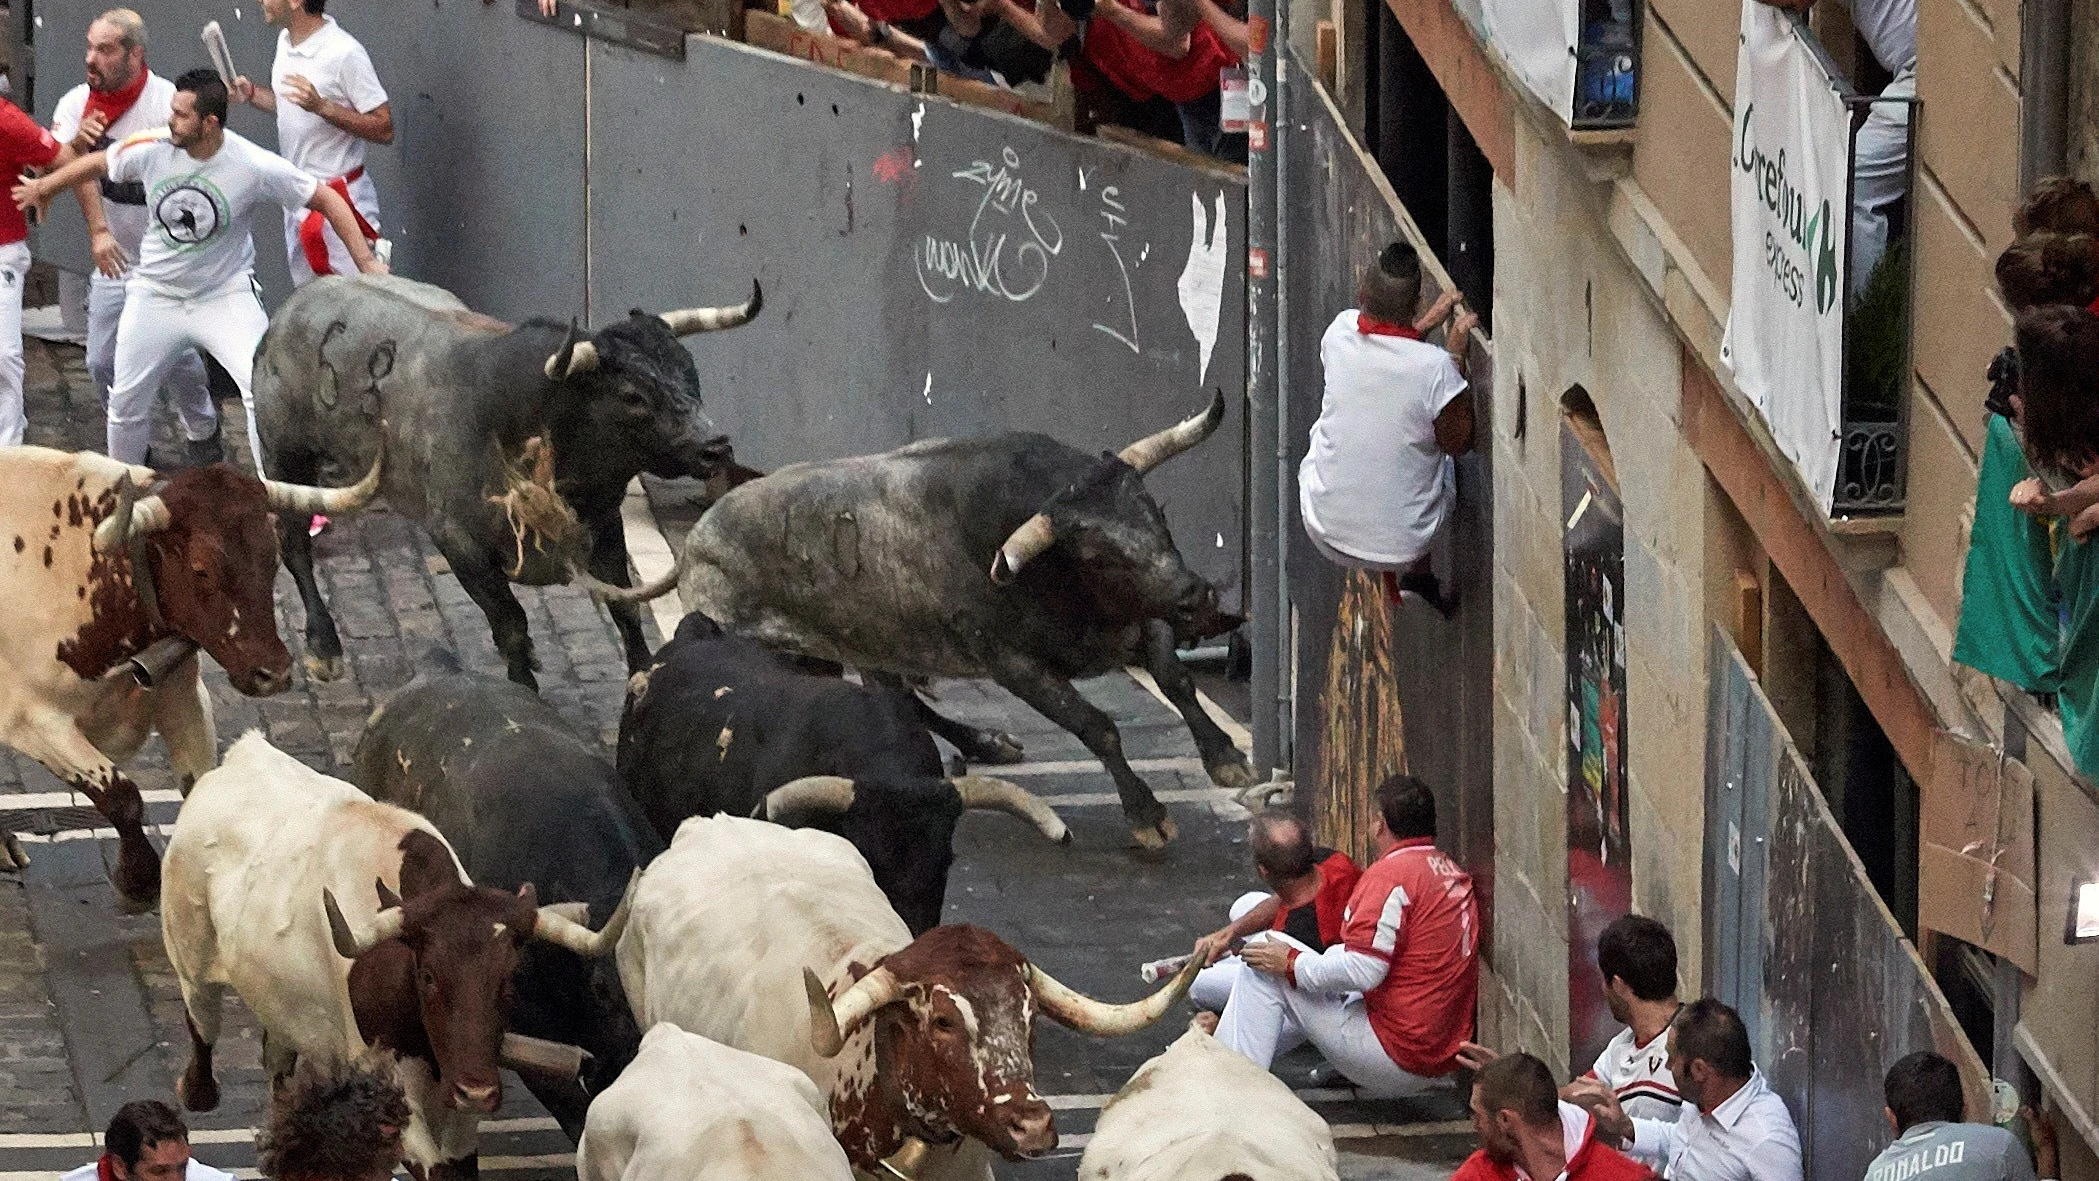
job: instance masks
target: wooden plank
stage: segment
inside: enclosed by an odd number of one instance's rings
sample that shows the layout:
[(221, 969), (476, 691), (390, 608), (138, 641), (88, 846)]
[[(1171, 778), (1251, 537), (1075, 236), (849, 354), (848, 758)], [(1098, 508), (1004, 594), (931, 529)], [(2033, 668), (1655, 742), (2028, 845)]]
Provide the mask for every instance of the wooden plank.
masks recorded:
[(1698, 356), (1686, 348), (1682, 355), (1681, 417), (1685, 439), (1742, 515), (1835, 654), (1911, 776), (1920, 782), (1929, 782), (1938, 720), (1927, 698), (1911, 678), (1901, 656), (1848, 581), (1840, 564), (1817, 530), (1804, 516)]
[(1315, 23), (1315, 71), (1321, 85), (1331, 93), (1336, 89), (1338, 69), (1338, 30), (1335, 22), (1329, 19), (1321, 19)]
[(1760, 679), (1763, 675), (1764, 615), (1762, 586), (1752, 572), (1738, 569), (1735, 573), (1735, 600), (1732, 627), (1733, 637), (1747, 665)]

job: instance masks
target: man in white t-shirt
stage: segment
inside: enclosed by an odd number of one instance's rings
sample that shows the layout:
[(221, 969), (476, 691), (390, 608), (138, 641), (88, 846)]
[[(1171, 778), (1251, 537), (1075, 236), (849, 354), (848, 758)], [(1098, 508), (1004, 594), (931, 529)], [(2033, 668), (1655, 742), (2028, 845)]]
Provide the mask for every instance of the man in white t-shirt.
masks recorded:
[(117, 330), (114, 383), (106, 409), (109, 455), (126, 463), (143, 463), (151, 433), (152, 395), (182, 353), (192, 348), (211, 353), (237, 383), (247, 413), (250, 445), (258, 475), (263, 463), (255, 434), (251, 377), (254, 354), (269, 324), (252, 275), (254, 254), (248, 216), (256, 206), (268, 203), (317, 210), (344, 235), (359, 271), (386, 272), (358, 232), (353, 212), (337, 193), (275, 155), (223, 127), (228, 91), (215, 72), (200, 68), (177, 78), (167, 130), (134, 135), (106, 152), (93, 153), (46, 176), (21, 182), (14, 190), (16, 205), (26, 209), (81, 181), (101, 176), (143, 184), (149, 221)]
[[(83, 154), (104, 149), (132, 135), (167, 125), (175, 84), (146, 68), (147, 31), (138, 12), (118, 7), (104, 13), (87, 27), (86, 82), (63, 95), (53, 113), (53, 133)], [(121, 184), (106, 178), (84, 181), (74, 189), (87, 227), (96, 270), (88, 279), (86, 360), (99, 403), (106, 404), (113, 383), (116, 328), (125, 299), (126, 271), (138, 257), (147, 222), (144, 188), (136, 183)], [(188, 447), (184, 465), (197, 466), (222, 459), (217, 420), (202, 358), (190, 350), (177, 359), (162, 388), (173, 404)], [(92, 111), (104, 128), (97, 136), (81, 137), (84, 116)]]
[(1412, 245), (1394, 242), (1362, 273), (1357, 308), (1343, 311), (1328, 328), (1320, 344), (1326, 386), (1320, 417), (1310, 431), (1310, 446), (1299, 470), (1300, 511), (1313, 548), (1337, 564), (1381, 572), (1389, 596), (1397, 602), (1402, 592), (1417, 594), (1448, 618), (1456, 604), (1444, 596), (1430, 565), (1430, 545), (1449, 517), (1455, 501), (1454, 457), (1470, 449), (1473, 423), (1471, 399), (1462, 369), (1468, 337), (1478, 317), (1465, 311), (1450, 325), (1445, 346), (1430, 345), (1421, 339), (1458, 306), (1457, 296), (1448, 293), (1416, 319), (1421, 287), (1421, 263)]
[(200, 1163), (191, 1156), (186, 1125), (170, 1106), (154, 1100), (135, 1100), (120, 1107), (107, 1125), (103, 1141), (104, 1153), (97, 1159), (64, 1174), (60, 1181), (233, 1181), (232, 1174)]
[[(258, 89), (244, 76), (233, 81), (234, 98), (276, 115), (279, 154), (346, 199), (358, 217), (358, 231), (375, 249), (381, 235), (376, 189), (365, 170), (365, 143), (391, 144), (394, 132), (390, 103), (364, 47), (325, 13), (326, 0), (261, 0), (266, 21), (281, 27), (269, 90)], [(294, 285), (302, 285), (318, 275), (353, 273), (353, 260), (341, 234), (312, 212), (287, 209), (285, 227), (289, 263)]]
[[(1906, 191), (1909, 175), (1909, 103), (1905, 101), (1874, 102), (1856, 133), (1853, 167), (1852, 211), (1850, 220), (1851, 266), (1848, 289), (1854, 298), (1862, 292), (1886, 250), (1890, 230), (1889, 211)], [(1873, 56), (1893, 77), (1879, 97), (1890, 100), (1914, 99), (1916, 92), (1917, 34), (1917, 0), (1837, 0)], [(1773, 6), (1807, 16), (1815, 0), (1761, 0)]]

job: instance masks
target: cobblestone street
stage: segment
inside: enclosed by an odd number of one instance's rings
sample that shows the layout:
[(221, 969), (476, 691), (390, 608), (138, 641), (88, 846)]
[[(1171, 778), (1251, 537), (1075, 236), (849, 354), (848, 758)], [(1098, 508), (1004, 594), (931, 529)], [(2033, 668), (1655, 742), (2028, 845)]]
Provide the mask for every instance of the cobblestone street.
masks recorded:
[[(1131, 757), (1155, 761), (1147, 775), (1173, 808), (1182, 839), (1162, 856), (1132, 852), (1109, 782), (1076, 741), (997, 690), (967, 682), (939, 686), (945, 711), (1012, 731), (1026, 743), (1030, 762), (1005, 771), (1061, 808), (1075, 835), (1070, 848), (1052, 848), (1008, 818), (973, 813), (961, 826), (947, 917), (992, 928), (1066, 982), (1109, 1000), (1138, 995), (1137, 964), (1186, 949), (1254, 879), (1243, 848), (1243, 812), (1208, 784), (1176, 715), (1135, 680), (1118, 674), (1086, 686), (1088, 697), (1116, 718)], [(0, 1181), (49, 1176), (93, 1156), (92, 1133), (128, 1098), (169, 1097), (188, 1050), (176, 985), (161, 946), (157, 916), (119, 917), (105, 874), (116, 844), (96, 837), (97, 816), (30, 759), (0, 754), (0, 824), (20, 834), (33, 864), (22, 874), (0, 876)], [(381, 506), (330, 528), (317, 539), (318, 568), (349, 656), (343, 680), (316, 684), (297, 673), (292, 689), (266, 700), (243, 698), (206, 662), (221, 749), (252, 727), (312, 767), (341, 776), (372, 708), (408, 679), (433, 645), (453, 649), (469, 669), (501, 674), (485, 622), (419, 529)], [(614, 739), (627, 674), (607, 615), (580, 589), (519, 589), (543, 663), (542, 694), (563, 713)], [(1006, 1178), (1069, 1178), (1101, 1102), (1184, 1028), (1178, 1015), (1142, 1035), (1098, 1043), (1044, 1022), (1037, 1054), (1039, 1087), (1057, 1108), (1064, 1144), (1050, 1160), (999, 1167)], [(1443, 1176), (1470, 1147), (1459, 1104), (1448, 1096), (1413, 1104), (1359, 1103), (1345, 1089), (1304, 1093), (1337, 1128), (1350, 1176)], [(217, 1068), (225, 1097), (218, 1111), (193, 1119), (198, 1158), (252, 1176), (252, 1131), (267, 1095), (256, 1027), (231, 997)], [(102, 421), (77, 348), (29, 342), (30, 442), (100, 450)], [(483, 1131), (481, 1168), (504, 1179), (572, 1176), (571, 1146), (513, 1079), (502, 1111)], [(150, 823), (172, 823), (178, 805), (163, 746), (153, 741), (129, 769), (146, 793)], [(298, 657), (303, 617), (288, 575), (279, 574), (279, 630)], [(247, 462), (238, 401), (225, 403), (226, 452)], [(1284, 1075), (1302, 1088), (1310, 1057), (1287, 1059)], [(657, 488), (658, 503), (675, 509), (679, 491)], [(665, 512), (675, 534), (686, 514)], [(661, 640), (645, 611), (651, 644)]]

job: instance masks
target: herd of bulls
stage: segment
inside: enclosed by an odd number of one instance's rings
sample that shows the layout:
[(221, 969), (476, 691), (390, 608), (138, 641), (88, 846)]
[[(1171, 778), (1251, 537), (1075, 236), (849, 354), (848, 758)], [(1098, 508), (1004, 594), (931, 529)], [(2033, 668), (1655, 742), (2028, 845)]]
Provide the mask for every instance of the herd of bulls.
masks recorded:
[[(989, 677), (1079, 737), (1110, 771), (1139, 844), (1171, 841), (1172, 822), (1124, 757), (1115, 728), (1070, 682), (1141, 663), (1182, 711), (1213, 781), (1247, 786), (1247, 761), (1202, 710), (1175, 648), (1237, 625), (1180, 557), (1141, 476), (1216, 430), (1224, 403), (1113, 454), (1093, 455), (1034, 433), (924, 442), (885, 454), (750, 472), (701, 412), (697, 368), (678, 336), (747, 323), (762, 304), (633, 315), (588, 337), (547, 320), (513, 327), (473, 313), (445, 291), (389, 277), (325, 278), (300, 290), (275, 317), (256, 359), (256, 423), (272, 482), (221, 465), (165, 475), (98, 456), (19, 447), (0, 454), (0, 561), (2, 738), (90, 797), (118, 834), (113, 883), (127, 910), (158, 905), (193, 1044), (177, 1093), (192, 1111), (218, 1103), (212, 1056), (228, 987), (256, 1013), (273, 1075), (303, 1055), (348, 1056), (376, 1044), (396, 1053), (415, 1117), (404, 1143), (417, 1178), (473, 1174), (476, 1124), (501, 1101), (500, 1064), (512, 1064), (572, 1137), (584, 1178), (701, 1173), (694, 1160), (735, 1156), (734, 1177), (836, 1177), (883, 1168), (926, 1176), (988, 1175), (988, 1155), (1037, 1156), (1057, 1143), (1050, 1107), (1031, 1085), (1035, 1014), (1102, 1036), (1158, 1021), (1185, 991), (1191, 971), (1138, 1004), (1107, 1005), (1071, 991), (989, 930), (940, 923), (955, 825), (966, 808), (1003, 810), (1059, 843), (1070, 837), (1054, 810), (1015, 784), (942, 764), (933, 732), (974, 762), (1018, 761), (1018, 743), (938, 716), (911, 687), (929, 676)], [(348, 783), (313, 771), (251, 733), (220, 757), (196, 652), (209, 652), (241, 693), (263, 696), (289, 685), (292, 660), (274, 621), (279, 556), (305, 599), (307, 675), (340, 676), (342, 646), (314, 578), (308, 520), (353, 513), (378, 496), (425, 528), (488, 619), (510, 679), (466, 674), (443, 652), (371, 716)], [(510, 586), (581, 580), (610, 604), (632, 671), (616, 759), (535, 695), (533, 644)], [(673, 578), (630, 590), (619, 502), (637, 473), (707, 479), (718, 496), (686, 539)], [(1151, 1091), (1224, 1086), (1257, 1113), (1295, 1100), (1186, 1040), (1147, 1067)], [(138, 788), (117, 769), (157, 730), (168, 744), (184, 800), (162, 861), (147, 838)], [(644, 644), (636, 604), (675, 585), (691, 612), (659, 653)]]

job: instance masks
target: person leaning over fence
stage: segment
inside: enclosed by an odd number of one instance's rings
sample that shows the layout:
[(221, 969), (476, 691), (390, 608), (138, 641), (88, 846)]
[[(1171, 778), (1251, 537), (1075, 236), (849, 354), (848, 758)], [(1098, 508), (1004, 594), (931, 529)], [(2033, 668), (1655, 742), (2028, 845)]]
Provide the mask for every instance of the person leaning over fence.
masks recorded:
[(900, 25), (874, 18), (855, 0), (824, 0), (824, 9), (836, 34), (907, 59), (923, 61), (948, 74), (1003, 87), (1043, 81), (1052, 63), (1052, 53), (1027, 39), (999, 17), (992, 0), (940, 0), (938, 13), (941, 18), (927, 37), (915, 36)]
[(257, 1137), (258, 1164), (264, 1176), (285, 1181), (386, 1181), (403, 1159), (402, 1130), (409, 1124), (411, 1112), (395, 1077), (392, 1057), (380, 1054), (358, 1063), (326, 1064), (302, 1058), (289, 1084), (272, 1102), (268, 1123)]
[(98, 1159), (66, 1173), (60, 1181), (233, 1181), (233, 1175), (196, 1161), (191, 1154), (188, 1129), (178, 1114), (166, 1104), (155, 1100), (134, 1100), (121, 1106), (108, 1123), (103, 1138), (104, 1152)]
[(1590, 1110), (1605, 1134), (1615, 1137), (1629, 1155), (1659, 1169), (1666, 1181), (1803, 1181), (1801, 1143), (1790, 1112), (1753, 1063), (1747, 1032), (1734, 1009), (1709, 996), (1684, 1006), (1670, 1026), (1668, 1066), (1684, 1104), (1675, 1122), (1629, 1117), (1611, 1089), (1594, 1080), (1578, 1080), (1568, 1088), (1569, 1097)]
[(1548, 1066), (1528, 1053), (1516, 1053), (1498, 1058), (1481, 1068), (1474, 1082), (1470, 1102), (1471, 1118), (1481, 1146), (1453, 1173), (1452, 1181), (1652, 1181), (1652, 1170), (1599, 1140), (1597, 1123), (1584, 1108), (1559, 1099)]
[(1444, 346), (1429, 345), (1422, 337), (1459, 308), (1457, 295), (1448, 292), (1417, 317), (1422, 284), (1421, 262), (1413, 246), (1402, 242), (1389, 245), (1360, 276), (1357, 307), (1339, 313), (1320, 342), (1325, 384), (1322, 408), (1298, 474), (1300, 512), (1313, 548), (1336, 564), (1380, 572), (1391, 600), (1414, 593), (1447, 617), (1455, 611), (1455, 597), (1446, 596), (1429, 562), (1432, 545), (1451, 517), (1456, 495), (1454, 457), (1471, 449), (1474, 419), (1472, 401), (1463, 369), (1466, 347), (1477, 316), (1462, 310), (1450, 325)]
[(1932, 1181), (2034, 1181), (2036, 1176), (2051, 1180), (2059, 1176), (2054, 1125), (2028, 1107), (2019, 1112), (2034, 1140), (2033, 1158), (2011, 1132), (1993, 1125), (1960, 1122), (1965, 1102), (1959, 1070), (1951, 1061), (1932, 1051), (1918, 1051), (1902, 1058), (1887, 1073), (1884, 1084), (1886, 1122), (1897, 1138), (1868, 1165), (1864, 1181), (1908, 1181), (1928, 1172)]

